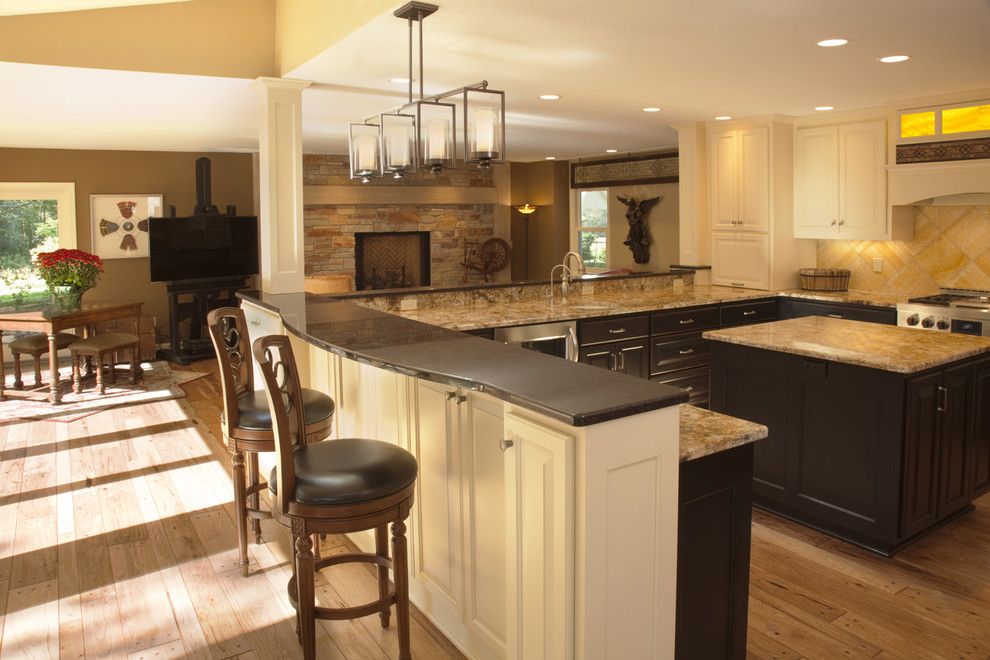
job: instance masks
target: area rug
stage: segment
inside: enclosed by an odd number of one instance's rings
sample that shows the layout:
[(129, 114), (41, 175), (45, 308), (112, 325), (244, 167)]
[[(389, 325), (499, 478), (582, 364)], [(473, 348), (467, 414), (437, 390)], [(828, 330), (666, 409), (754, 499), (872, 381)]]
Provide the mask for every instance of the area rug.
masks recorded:
[[(91, 377), (83, 380), (83, 392), (76, 394), (71, 391), (71, 369), (67, 366), (60, 368), (60, 377), (63, 382), (63, 401), (55, 407), (40, 397), (47, 394), (47, 386), (37, 390), (28, 389), (33, 398), (25, 398), (22, 392), (11, 391), (13, 379), (8, 370), (6, 386), (7, 400), (0, 402), (0, 420), (15, 419), (39, 420), (68, 423), (108, 409), (178, 398), (186, 396), (180, 386), (209, 374), (205, 372), (189, 371), (173, 371), (165, 361), (142, 362), (143, 378), (133, 385), (129, 383), (129, 365), (118, 365), (116, 384), (112, 383), (105, 376), (106, 394), (100, 395), (95, 392), (95, 379)], [(27, 383), (33, 383), (33, 374), (27, 373), (24, 378)]]

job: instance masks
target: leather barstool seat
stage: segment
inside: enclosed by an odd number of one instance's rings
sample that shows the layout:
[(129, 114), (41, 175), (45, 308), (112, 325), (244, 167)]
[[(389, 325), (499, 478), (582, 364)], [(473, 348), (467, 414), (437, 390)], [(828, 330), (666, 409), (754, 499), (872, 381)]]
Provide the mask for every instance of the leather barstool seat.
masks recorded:
[[(238, 416), (238, 426), (244, 429), (260, 431), (272, 431), (272, 419), (271, 412), (265, 392), (260, 390), (243, 393), (237, 400)], [(305, 420), (307, 425), (315, 424), (326, 420), (332, 417), (335, 411), (335, 405), (332, 398), (315, 390), (304, 388), (302, 392), (302, 396)]]

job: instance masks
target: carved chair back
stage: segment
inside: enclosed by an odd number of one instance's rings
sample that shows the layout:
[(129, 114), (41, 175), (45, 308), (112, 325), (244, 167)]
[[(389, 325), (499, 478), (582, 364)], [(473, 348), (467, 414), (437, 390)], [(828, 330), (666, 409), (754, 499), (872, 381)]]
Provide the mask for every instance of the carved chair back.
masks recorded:
[(253, 345), (254, 358), (259, 366), (272, 415), (272, 424), (275, 441), (277, 488), (276, 506), (282, 514), (287, 514), (289, 504), (295, 491), (294, 452), (297, 447), (305, 443), (305, 420), (302, 403), (302, 389), (299, 378), (299, 374), (288, 336), (270, 335), (256, 339)]
[(245, 317), (242, 309), (238, 307), (223, 307), (210, 311), (207, 316), (207, 324), (219, 363), (224, 405), (224, 433), (229, 436), (238, 424), (238, 400), (241, 395), (254, 390), (251, 350)]

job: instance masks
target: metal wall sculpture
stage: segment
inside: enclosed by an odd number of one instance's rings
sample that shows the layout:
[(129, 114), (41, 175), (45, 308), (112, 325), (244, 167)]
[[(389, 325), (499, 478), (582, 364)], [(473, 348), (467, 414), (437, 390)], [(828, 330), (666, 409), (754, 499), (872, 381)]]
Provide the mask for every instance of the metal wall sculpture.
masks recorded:
[(646, 219), (651, 209), (661, 200), (660, 196), (637, 202), (634, 198), (629, 197), (617, 196), (617, 199), (627, 207), (626, 218), (629, 225), (629, 231), (626, 239), (623, 243), (631, 249), (636, 264), (649, 263), (649, 236), (646, 225)]

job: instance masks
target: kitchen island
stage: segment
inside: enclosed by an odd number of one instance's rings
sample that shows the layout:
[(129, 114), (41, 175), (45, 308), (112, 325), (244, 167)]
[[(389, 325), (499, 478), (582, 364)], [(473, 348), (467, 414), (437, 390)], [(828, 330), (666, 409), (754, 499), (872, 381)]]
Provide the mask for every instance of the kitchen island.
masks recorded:
[(755, 504), (888, 556), (923, 534), (970, 509), (972, 499), (990, 486), (990, 338), (938, 333), (825, 317), (807, 317), (742, 327), (707, 331), (703, 336), (712, 343), (711, 408), (768, 426), (769, 437), (755, 447), (753, 496)]
[[(702, 600), (693, 599), (695, 620), (674, 619), (681, 597), (676, 575), (706, 573), (700, 562), (742, 556), (737, 544), (749, 545), (749, 511), (737, 507), (749, 497), (751, 443), (767, 433), (760, 426), (707, 413), (680, 410), (688, 395), (682, 390), (511, 347), (349, 303), (305, 294), (255, 295), (243, 298), (251, 336), (288, 332), (305, 365), (305, 381), (335, 397), (337, 435), (372, 437), (396, 442), (416, 455), (420, 466), (415, 507), (410, 520), (411, 599), (471, 658), (674, 657), (675, 646), (712, 638), (713, 613)], [(679, 477), (685, 466), (711, 460), (725, 481), (746, 487), (727, 509), (717, 493), (695, 492), (690, 499), (725, 517), (709, 517), (678, 537)], [(745, 608), (733, 606), (714, 613), (734, 619), (714, 622), (719, 638), (736, 658), (745, 650)], [(744, 601), (748, 565), (720, 574), (722, 593), (706, 592), (713, 603)], [(681, 538), (697, 544), (719, 532), (730, 547), (678, 553)], [(355, 535), (352, 540), (365, 549), (373, 547), (371, 536)]]

